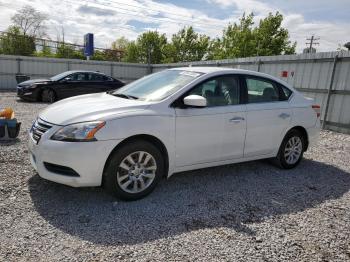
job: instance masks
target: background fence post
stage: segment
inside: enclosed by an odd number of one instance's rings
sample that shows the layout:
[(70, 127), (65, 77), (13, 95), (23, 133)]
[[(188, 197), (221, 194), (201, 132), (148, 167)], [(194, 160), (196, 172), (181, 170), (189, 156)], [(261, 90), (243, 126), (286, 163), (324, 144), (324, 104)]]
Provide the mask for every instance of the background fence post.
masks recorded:
[(260, 72), (261, 63), (261, 59), (259, 59), (257, 63), (257, 72)]
[(147, 67), (148, 74), (152, 74), (153, 72), (153, 68), (152, 64), (149, 63)]
[(18, 58), (16, 59), (17, 63), (17, 74), (21, 74), (21, 63), (22, 59), (20, 58)]
[(71, 65), (70, 61), (67, 61), (67, 71), (70, 71), (71, 67)]
[(110, 76), (113, 77), (113, 70), (114, 72), (113, 68), (113, 64), (111, 62), (110, 67)]
[(338, 55), (335, 55), (333, 62), (331, 77), (329, 86), (326, 99), (326, 105), (324, 113), (324, 116), (322, 124), (322, 129), (325, 129), (329, 107), (330, 99), (332, 94), (332, 90), (334, 79), (336, 69), (336, 65), (338, 60)]

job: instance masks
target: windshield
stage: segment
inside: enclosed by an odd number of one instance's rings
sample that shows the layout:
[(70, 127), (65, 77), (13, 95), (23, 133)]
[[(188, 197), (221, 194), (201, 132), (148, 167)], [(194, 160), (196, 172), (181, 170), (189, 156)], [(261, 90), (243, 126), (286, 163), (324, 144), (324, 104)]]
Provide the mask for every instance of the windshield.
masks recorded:
[(149, 101), (159, 101), (171, 95), (201, 75), (201, 73), (189, 71), (179, 70), (166, 70), (142, 78), (123, 87), (112, 93), (114, 95)]
[(56, 81), (60, 80), (69, 75), (73, 73), (70, 71), (66, 71), (68, 72), (64, 72), (54, 76), (50, 78), (52, 81)]

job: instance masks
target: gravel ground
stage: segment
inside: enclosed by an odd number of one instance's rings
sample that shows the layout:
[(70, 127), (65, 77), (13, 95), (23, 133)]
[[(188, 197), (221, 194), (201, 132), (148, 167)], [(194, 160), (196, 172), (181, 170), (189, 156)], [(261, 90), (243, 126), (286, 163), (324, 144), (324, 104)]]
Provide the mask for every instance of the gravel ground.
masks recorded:
[(29, 103), (17, 101), (13, 93), (0, 93), (0, 108), (12, 106), (23, 126), (18, 140), (12, 143), (0, 143), (0, 260), (5, 261), (111, 260), (146, 261), (280, 261), (350, 261), (350, 136), (332, 132), (322, 132), (319, 144), (307, 152), (300, 166), (292, 170), (281, 170), (265, 161), (258, 161), (182, 173), (163, 181), (149, 197), (136, 202), (121, 202), (108, 195), (100, 188), (71, 188), (41, 179), (30, 166), (27, 154), (27, 131), (37, 113), (48, 105), (41, 103)]

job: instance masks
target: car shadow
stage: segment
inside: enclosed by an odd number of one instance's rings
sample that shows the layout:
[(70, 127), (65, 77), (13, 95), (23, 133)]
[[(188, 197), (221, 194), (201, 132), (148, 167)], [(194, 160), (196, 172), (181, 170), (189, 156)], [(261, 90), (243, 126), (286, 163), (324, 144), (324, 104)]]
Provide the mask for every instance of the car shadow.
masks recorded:
[(5, 140), (0, 140), (0, 145), (3, 146), (11, 146), (15, 144), (17, 144), (21, 142), (21, 139), (17, 137), (18, 138), (14, 138)]
[(262, 222), (267, 219), (301, 211), (315, 207), (328, 200), (339, 198), (350, 189), (350, 174), (336, 167), (312, 160), (304, 160), (297, 168), (290, 170), (282, 170), (269, 164), (265, 161), (256, 161), (252, 162), (205, 169), (177, 174), (167, 180), (163, 180), (151, 195), (138, 201), (130, 202), (119, 201), (108, 195), (100, 188), (71, 188), (41, 179), (38, 175), (33, 176), (29, 181), (30, 192), (35, 208), (43, 218), (55, 227), (67, 233), (97, 244), (110, 245), (135, 244), (178, 235), (190, 231), (208, 228), (229, 227), (242, 234), (255, 235), (254, 230), (250, 229), (249, 224)]
[(37, 104), (50, 105), (50, 103), (48, 102), (37, 101), (31, 100), (26, 100), (18, 98), (17, 100), (16, 98), (16, 102), (26, 104)]

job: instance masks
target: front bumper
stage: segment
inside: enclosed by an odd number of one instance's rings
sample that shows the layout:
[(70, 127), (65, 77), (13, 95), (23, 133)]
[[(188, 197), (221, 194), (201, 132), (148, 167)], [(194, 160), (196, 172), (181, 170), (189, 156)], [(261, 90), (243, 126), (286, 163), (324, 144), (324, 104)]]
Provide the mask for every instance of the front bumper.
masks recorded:
[(17, 86), (17, 96), (23, 99), (28, 100), (36, 101), (38, 98), (38, 89), (34, 88), (30, 88), (22, 87)]
[[(59, 183), (74, 187), (95, 186), (100, 186), (102, 181), (102, 177), (104, 166), (108, 157), (114, 148), (121, 140), (96, 141), (92, 142), (65, 142), (50, 140), (49, 138), (59, 127), (53, 127), (48, 132), (44, 133), (38, 143), (33, 139), (31, 134), (29, 134), (29, 141), (28, 145), (31, 163), (34, 168), (42, 178)], [(44, 162), (56, 165), (67, 167), (72, 169), (80, 176), (69, 176), (55, 172), (51, 172), (45, 167)]]

